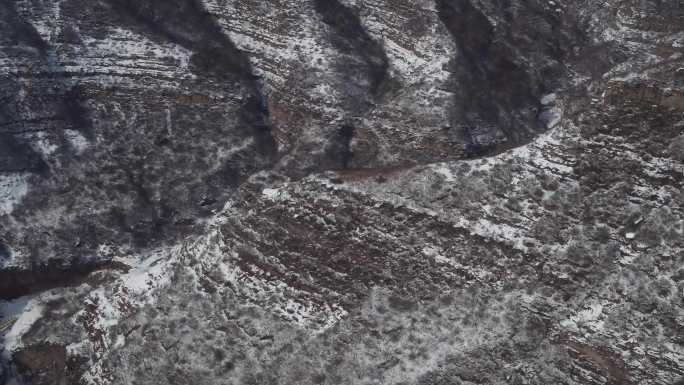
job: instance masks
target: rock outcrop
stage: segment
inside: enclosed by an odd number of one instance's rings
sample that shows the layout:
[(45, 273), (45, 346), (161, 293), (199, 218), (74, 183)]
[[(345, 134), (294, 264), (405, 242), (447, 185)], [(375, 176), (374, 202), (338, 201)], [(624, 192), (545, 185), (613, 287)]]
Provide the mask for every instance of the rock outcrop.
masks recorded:
[(684, 379), (684, 102), (684, 11), (678, 1), (308, 0), (144, 0), (13, 0), (0, 4), (0, 293), (4, 351), (0, 380), (42, 384), (678, 384)]

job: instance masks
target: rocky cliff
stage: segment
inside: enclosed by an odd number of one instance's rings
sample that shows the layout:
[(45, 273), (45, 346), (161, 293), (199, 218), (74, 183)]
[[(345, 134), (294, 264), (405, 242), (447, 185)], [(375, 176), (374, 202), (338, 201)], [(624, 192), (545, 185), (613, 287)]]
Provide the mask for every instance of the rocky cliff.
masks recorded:
[(8, 0), (0, 4), (0, 294), (2, 357), (0, 382), (40, 384), (678, 384), (684, 380), (684, 9), (680, 1), (394, 0)]

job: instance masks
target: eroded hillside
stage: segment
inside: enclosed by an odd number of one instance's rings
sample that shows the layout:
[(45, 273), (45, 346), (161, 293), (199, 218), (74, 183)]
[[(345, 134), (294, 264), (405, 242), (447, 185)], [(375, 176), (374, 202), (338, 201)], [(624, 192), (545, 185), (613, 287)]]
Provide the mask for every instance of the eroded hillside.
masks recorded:
[(684, 10), (677, 1), (642, 1), (336, 0), (332, 1), (158, 0), (12, 0), (0, 5), (0, 63), (3, 103), (0, 107), (0, 290), (4, 351), (1, 379), (37, 384), (676, 384), (684, 379), (684, 193)]

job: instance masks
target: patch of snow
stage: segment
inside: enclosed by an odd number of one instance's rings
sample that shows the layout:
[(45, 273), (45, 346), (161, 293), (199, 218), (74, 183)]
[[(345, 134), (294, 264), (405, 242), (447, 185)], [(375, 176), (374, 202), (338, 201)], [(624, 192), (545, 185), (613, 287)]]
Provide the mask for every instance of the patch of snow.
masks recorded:
[(447, 259), (441, 255), (441, 250), (438, 248), (434, 246), (430, 245), (431, 246), (427, 246), (422, 249), (423, 254), (429, 257), (432, 257), (438, 260), (441, 259)]
[[(115, 261), (132, 266), (128, 273), (122, 275), (115, 284), (111, 292), (102, 287), (91, 292), (85, 303), (95, 307), (94, 313), (95, 321), (91, 326), (100, 332), (104, 337), (97, 341), (83, 341), (66, 346), (69, 353), (87, 353), (94, 349), (98, 359), (82, 378), (85, 383), (100, 385), (103, 369), (99, 364), (104, 355), (109, 354), (111, 348), (125, 345), (125, 337), (121, 335), (111, 336), (112, 328), (133, 309), (141, 307), (146, 304), (153, 303), (161, 293), (161, 288), (169, 284), (173, 275), (171, 271), (173, 267), (184, 254), (185, 245), (179, 245), (174, 247), (156, 249), (142, 258), (135, 256), (115, 257)], [(107, 245), (101, 248), (106, 249)], [(83, 314), (84, 310), (78, 314)]]
[(52, 143), (50, 138), (46, 132), (38, 132), (32, 135), (31, 145), (35, 151), (39, 152), (45, 156), (49, 156), (53, 154), (57, 150), (59, 146)]
[(147, 297), (154, 288), (160, 287), (167, 283), (169, 278), (169, 271), (174, 260), (164, 253), (160, 252), (147, 258), (137, 265), (121, 278), (123, 284), (130, 294)]
[(97, 310), (98, 320), (94, 326), (100, 330), (104, 330), (118, 324), (120, 313), (110, 301), (105, 292), (105, 288), (101, 287), (93, 291), (85, 301), (86, 304), (97, 305)]
[(0, 175), (0, 216), (4, 214), (10, 214), (14, 208), (28, 192), (28, 185), (26, 175), (14, 174), (9, 175)]
[(125, 336), (120, 334), (119, 336), (118, 334), (113, 345), (113, 348), (117, 348), (122, 347), (125, 345)]
[(604, 307), (600, 303), (595, 303), (588, 306), (574, 315), (560, 322), (560, 326), (577, 331), (580, 326), (587, 326), (596, 330), (602, 330), (604, 322), (599, 319), (603, 313)]
[(281, 201), (286, 200), (290, 198), (289, 194), (285, 191), (283, 191), (280, 189), (267, 188), (262, 191), (262, 195), (266, 198), (272, 201)]
[(88, 142), (86, 138), (79, 132), (75, 130), (69, 129), (65, 129), (65, 136), (69, 143), (78, 154), (82, 153), (88, 146)]
[(524, 238), (521, 232), (522, 230), (505, 223), (495, 223), (486, 219), (481, 219), (472, 222), (464, 220), (459, 221), (459, 226), (465, 229), (469, 229), (473, 235), (477, 235), (489, 238), (493, 238), (502, 241), (508, 241), (512, 242), (514, 247), (519, 250), (527, 250), (527, 246), (524, 245)]
[(83, 36), (83, 42), (89, 54), (74, 68), (65, 65), (65, 70), (78, 71), (85, 69), (89, 71), (100, 71), (103, 67), (107, 67), (105, 72), (127, 74), (135, 73), (162, 74), (166, 72), (185, 73), (189, 67), (190, 59), (192, 52), (178, 45), (168, 43), (162, 44), (154, 42), (143, 36), (122, 28), (109, 28), (106, 40)]
[(220, 148), (217, 152), (217, 157), (218, 161), (214, 167), (217, 171), (228, 160), (235, 155), (247, 149), (254, 143), (254, 139), (250, 137), (244, 139), (230, 147)]
[(456, 179), (450, 168), (446, 164), (442, 164), (438, 166), (440, 167), (435, 168), (434, 171), (439, 174), (445, 177), (446, 181), (450, 183), (456, 181)]
[(552, 128), (556, 127), (562, 118), (561, 110), (557, 108), (551, 108), (543, 111), (540, 115), (540, 119), (545, 123), (548, 128)]
[(36, 300), (32, 299), (27, 302), (21, 309), (21, 314), (7, 334), (4, 337), (4, 341), (5, 349), (4, 353), (7, 357), (4, 358), (8, 359), (11, 354), (22, 346), (21, 339), (26, 332), (28, 332), (35, 322), (42, 316), (44, 308), (42, 304)]
[(634, 72), (630, 72), (626, 74), (625, 75), (612, 77), (611, 78), (610, 80), (615, 81), (626, 82), (637, 79), (639, 79), (643, 76), (641, 74)]
[(0, 301), (0, 318), (1, 322), (5, 322), (8, 320), (19, 317), (23, 313), (27, 306), (30, 300), (36, 296), (29, 296), (31, 295), (17, 298), (12, 300), (6, 301)]
[(541, 99), (541, 104), (546, 106), (551, 104), (554, 103), (557, 97), (555, 93), (549, 93), (551, 94), (544, 95)]
[(442, 264), (447, 265), (456, 269), (463, 270), (467, 271), (480, 280), (482, 280), (486, 277), (492, 273), (484, 269), (470, 267), (462, 264), (458, 262), (451, 258), (444, 256), (441, 249), (432, 245), (423, 248), (422, 250), (423, 254), (429, 257), (434, 258), (435, 261)]

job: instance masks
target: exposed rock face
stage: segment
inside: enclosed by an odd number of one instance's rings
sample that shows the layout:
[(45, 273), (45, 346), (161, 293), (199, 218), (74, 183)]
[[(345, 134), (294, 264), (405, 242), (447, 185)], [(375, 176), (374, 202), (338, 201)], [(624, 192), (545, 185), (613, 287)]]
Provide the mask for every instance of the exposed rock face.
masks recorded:
[(144, 0), (13, 0), (0, 3), (0, 285), (2, 323), (4, 349), (0, 381), (45, 384), (675, 384), (684, 380), (684, 77), (684, 9), (678, 1), (616, 1), (362, 0)]
[[(567, 82), (566, 58), (572, 47), (586, 40), (575, 19), (541, 4), (499, 7), (467, 2), (373, 3), (367, 5), (327, 1), (274, 3), (175, 1), (66, 1), (50, 2), (13, 1), (3, 5), (4, 48), (3, 171), (21, 179), (26, 195), (13, 210), (11, 223), (3, 227), (3, 238), (12, 254), (4, 263), (22, 269), (56, 259), (67, 265), (111, 258), (101, 248), (126, 253), (175, 241), (196, 230), (202, 218), (212, 214), (247, 177), (260, 169), (274, 169), (290, 177), (330, 169), (405, 165), (485, 154), (526, 142), (544, 127), (539, 100), (544, 93)], [(544, 45), (535, 44), (544, 36), (551, 36)]]
[(17, 2), (7, 6), (12, 20), (25, 18), (27, 30), (33, 33), (31, 41), (15, 43), (22, 49), (35, 55), (23, 63), (8, 54), (5, 78), (17, 84), (8, 98), (2, 133), (11, 141), (6, 144), (20, 153), (10, 153), (10, 166), (24, 173), (27, 192), (3, 227), (3, 239), (12, 254), (4, 263), (22, 269), (56, 259), (67, 265), (111, 258), (104, 250), (129, 252), (177, 240), (218, 207), (249, 174), (272, 165), (277, 155), (261, 91), (252, 76), (247, 58), (237, 50), (199, 3), (137, 2), (89, 2), (67, 1), (54, 3)]

